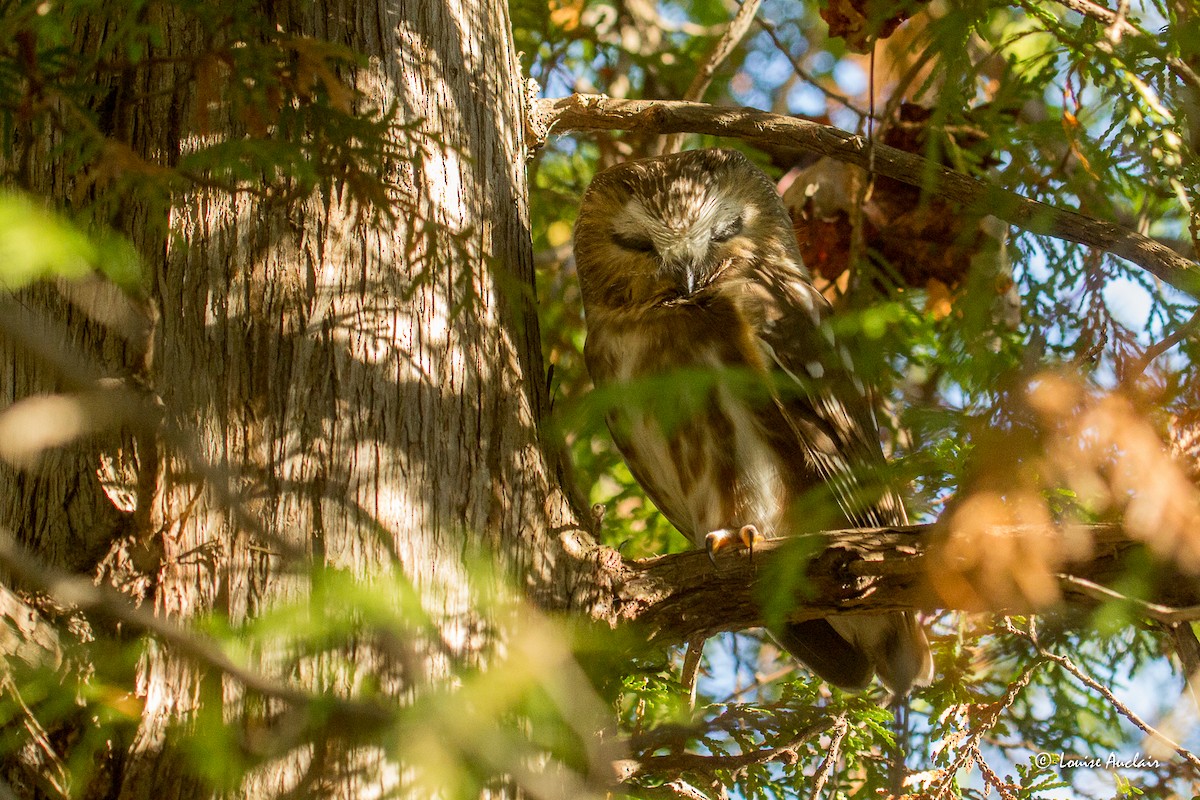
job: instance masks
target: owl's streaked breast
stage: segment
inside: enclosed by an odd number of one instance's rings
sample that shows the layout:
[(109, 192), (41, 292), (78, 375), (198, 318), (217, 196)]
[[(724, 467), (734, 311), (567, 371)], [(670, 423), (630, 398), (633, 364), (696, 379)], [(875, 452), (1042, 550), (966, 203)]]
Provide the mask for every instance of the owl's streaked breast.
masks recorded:
[[(608, 423), (614, 438), (639, 482), (673, 525), (701, 547), (706, 534), (722, 527), (754, 524), (762, 535), (771, 536), (779, 528), (788, 494), (780, 458), (749, 399), (738, 391), (736, 382), (717, 376), (719, 370), (732, 370), (732, 378), (752, 367), (741, 354), (729, 325), (736, 323), (724, 315), (693, 308), (662, 312), (658, 319), (640, 317), (627, 323), (613, 318), (592, 325), (585, 352), (590, 373), (598, 386), (663, 379), (653, 387), (664, 394), (646, 402), (631, 401), (609, 413)], [(695, 375), (707, 370), (710, 376), (696, 384)], [(635, 398), (643, 393), (633, 390), (624, 394)], [(681, 370), (677, 382), (670, 375)]]

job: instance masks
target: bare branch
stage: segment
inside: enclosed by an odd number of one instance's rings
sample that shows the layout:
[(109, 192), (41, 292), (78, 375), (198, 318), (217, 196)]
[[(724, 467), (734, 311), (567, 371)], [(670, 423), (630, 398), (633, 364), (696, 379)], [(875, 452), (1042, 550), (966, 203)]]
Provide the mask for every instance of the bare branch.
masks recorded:
[(768, 36), (778, 51), (789, 61), (796, 76), (819, 91), (828, 99), (838, 103), (852, 112), (860, 118), (866, 118), (867, 112), (859, 108), (846, 96), (827, 87), (825, 81), (821, 81), (810, 73), (791, 53), (779, 36), (777, 26), (773, 21), (760, 17), (756, 17), (756, 21)]
[(1135, 360), (1124, 372), (1121, 380), (1126, 381), (1141, 375), (1155, 359), (1189, 337), (1200, 328), (1200, 309), (1198, 309), (1189, 320), (1158, 342), (1154, 343), (1147, 347), (1140, 357)]
[(1019, 695), (1028, 685), (1037, 669), (1046, 662), (1039, 659), (1027, 664), (1020, 675), (1008, 686), (1004, 695), (995, 702), (970, 706), (959, 706), (964, 710), (973, 710), (975, 714), (967, 713), (966, 718), (970, 720), (968, 729), (961, 732), (962, 745), (958, 749), (958, 755), (950, 764), (938, 771), (941, 780), (933, 797), (940, 798), (947, 795), (954, 786), (961, 771), (969, 768), (973, 765), (979, 765), (986, 781), (997, 789), (1005, 800), (1011, 800), (1012, 796), (1003, 783), (987, 765), (980, 748), (981, 741), (999, 722), (1001, 714), (1015, 703)]
[(709, 796), (696, 787), (682, 780), (678, 779), (656, 787), (638, 787), (638, 796), (652, 800), (656, 798), (666, 798), (688, 800), (710, 800)]
[(750, 27), (762, 0), (742, 0), (740, 7), (728, 26), (699, 67), (697, 73), (681, 99), (687, 101), (700, 101), (717, 71), (744, 37)]
[[(805, 728), (782, 744), (733, 755), (705, 755), (683, 752), (658, 755), (648, 755), (635, 759), (640, 769), (627, 771), (626, 779), (642, 770), (665, 773), (693, 772), (711, 776), (718, 770), (736, 770), (794, 756), (798, 748), (814, 736), (830, 728), (829, 721), (822, 721)], [(845, 725), (845, 717), (840, 717), (832, 723), (835, 729), (839, 723)], [(839, 741), (846, 734), (843, 729), (840, 736), (834, 736)]]
[(1062, 574), (1057, 574), (1058, 579), (1077, 589), (1081, 593), (1100, 601), (1118, 601), (1132, 604), (1146, 617), (1164, 623), (1173, 625), (1192, 620), (1200, 619), (1200, 604), (1179, 608), (1171, 607), (1131, 597), (1081, 577)]
[(703, 649), (705, 642), (705, 638), (698, 638), (688, 641), (681, 674), (681, 684), (688, 691), (689, 701), (689, 708), (694, 709), (696, 703), (698, 679), (703, 653)]
[(810, 796), (810, 800), (819, 800), (821, 792), (833, 771), (841, 755), (841, 744), (849, 730), (849, 725), (844, 714), (836, 719), (832, 727), (833, 733), (826, 756), (818, 766), (813, 782), (813, 786)]
[(537, 100), (533, 113), (540, 121), (539, 130), (576, 131), (605, 131), (618, 130), (665, 134), (688, 132), (739, 138), (750, 143), (773, 147), (788, 146), (821, 154), (912, 185), (931, 185), (940, 196), (974, 210), (989, 214), (1024, 230), (1082, 244), (1126, 259), (1180, 290), (1200, 299), (1200, 265), (1144, 236), (1116, 225), (1030, 199), (987, 182), (936, 165), (919, 156), (877, 143), (869, 147), (867, 140), (834, 127), (792, 117), (744, 108), (720, 108), (701, 103), (616, 100), (598, 95), (577, 95), (553, 100)]
[[(717, 70), (725, 62), (749, 29), (761, 4), (761, 0), (742, 0), (739, 9), (711, 50), (699, 65), (695, 76), (683, 95), (682, 100), (697, 102), (702, 99)], [(662, 153), (676, 153), (681, 149), (685, 134), (680, 133), (667, 137), (663, 145)]]
[[(1191, 697), (1192, 704), (1196, 710), (1200, 710), (1200, 643), (1190, 623), (1186, 622), (1167, 623), (1162, 626), (1170, 639), (1172, 648), (1179, 659), (1186, 681), (1183, 694)], [(1177, 713), (1183, 709), (1181, 705)]]

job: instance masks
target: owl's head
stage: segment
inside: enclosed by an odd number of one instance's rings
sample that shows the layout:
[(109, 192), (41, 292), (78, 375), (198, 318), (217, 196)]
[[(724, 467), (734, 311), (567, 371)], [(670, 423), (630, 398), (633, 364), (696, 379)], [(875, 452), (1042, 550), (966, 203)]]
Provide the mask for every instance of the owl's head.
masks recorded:
[(790, 220), (769, 178), (740, 153), (730, 150), (710, 149), (627, 162), (597, 174), (583, 198), (575, 232), (576, 261), (587, 306), (629, 309), (683, 304), (700, 300), (724, 284), (741, 279), (761, 259), (798, 261)]

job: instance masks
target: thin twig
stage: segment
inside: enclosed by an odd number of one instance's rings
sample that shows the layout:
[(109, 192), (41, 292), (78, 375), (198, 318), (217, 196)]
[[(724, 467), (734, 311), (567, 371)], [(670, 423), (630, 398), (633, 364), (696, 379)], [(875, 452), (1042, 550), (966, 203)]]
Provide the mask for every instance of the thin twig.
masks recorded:
[(743, 687), (736, 688), (720, 702), (725, 704), (732, 703), (759, 691), (765, 686), (775, 685), (783, 678), (797, 670), (797, 665), (795, 661), (790, 659), (784, 659), (785, 665), (767, 675), (756, 675), (755, 681)]
[(1116, 18), (1112, 24), (1107, 27), (1106, 34), (1114, 44), (1119, 43), (1122, 36), (1121, 26), (1125, 23), (1129, 8), (1129, 4), (1128, 0), (1119, 0), (1117, 9), (1115, 13)]
[(44, 781), (62, 798), (70, 797), (71, 776), (66, 764), (51, 742), (48, 734), (35, 713), (26, 703), (21, 690), (10, 674), (5, 674), (0, 680), (0, 685), (6, 698), (19, 706), (23, 720), (23, 726), (34, 744), (44, 757), (38, 759), (40, 763), (39, 778)]
[(1191, 699), (1195, 709), (1200, 712), (1200, 644), (1190, 623), (1189, 622), (1163, 624), (1165, 631), (1170, 639), (1172, 647), (1178, 657), (1186, 680), (1184, 690)]
[(698, 676), (702, 660), (705, 637), (696, 637), (687, 642), (684, 659), (681, 671), (681, 684), (688, 692), (690, 709), (694, 709), (696, 703)]
[(754, 19), (768, 36), (779, 52), (787, 58), (796, 76), (822, 93), (828, 99), (835, 101), (861, 118), (865, 117), (867, 113), (856, 106), (848, 97), (830, 89), (809, 72), (791, 53), (784, 42), (780, 39), (776, 24), (770, 20), (759, 16)]
[(761, 4), (761, 0), (742, 0), (739, 8), (735, 15), (705, 59), (699, 64), (697, 73), (681, 99), (687, 101), (701, 101), (716, 72), (742, 40), (750, 27)]
[[(685, 101), (698, 102), (702, 99), (716, 72), (742, 40), (749, 29), (761, 4), (761, 0), (741, 0), (740, 7), (711, 50), (698, 66), (697, 72), (681, 99)], [(680, 152), (685, 134), (680, 133), (667, 137), (663, 146), (663, 152), (667, 154)]]
[(1200, 619), (1200, 605), (1184, 607), (1171, 607), (1131, 597), (1087, 579), (1062, 573), (1056, 573), (1056, 578), (1085, 595), (1101, 601), (1110, 601), (1115, 600), (1132, 604), (1145, 616), (1160, 622), (1173, 624)]
[(810, 800), (819, 800), (820, 794), (840, 759), (840, 750), (842, 742), (849, 731), (849, 725), (844, 713), (843, 714), (836, 718), (832, 726), (833, 733), (826, 756), (819, 765), (814, 776), (813, 788), (810, 794)]
[(1003, 800), (1018, 800), (1016, 795), (1012, 790), (1011, 785), (1002, 780), (984, 758), (977, 739), (972, 745), (974, 752), (975, 763), (979, 766), (981, 774), (986, 784), (995, 788)]
[(1158, 342), (1147, 347), (1139, 358), (1132, 362), (1127, 368), (1123, 377), (1123, 381), (1128, 381), (1141, 375), (1155, 359), (1193, 334), (1200, 326), (1200, 307), (1191, 318), (1181, 326)]
[(1090, 689), (1100, 695), (1107, 701), (1123, 716), (1148, 736), (1166, 745), (1196, 769), (1200, 770), (1200, 759), (1190, 751), (1168, 737), (1144, 720), (1114, 695), (1111, 690), (1085, 673), (1069, 658), (1048, 651), (1030, 631), (1022, 631), (1006, 620), (1005, 625), (1007, 631), (1031, 643), (1043, 658), (1056, 664)]
[(985, 763), (979, 745), (984, 735), (994, 728), (1002, 712), (1011, 707), (1021, 692), (1027, 687), (1035, 672), (1046, 660), (1040, 659), (1027, 664), (1017, 679), (1010, 683), (1004, 695), (995, 702), (976, 706), (980, 713), (967, 715), (972, 721), (969, 730), (959, 735), (967, 740), (953, 763), (941, 770), (942, 779), (934, 797), (939, 798), (945, 795), (957, 782), (960, 771), (969, 767), (973, 764), (981, 764), (981, 769)]
[(678, 778), (677, 780), (664, 784), (664, 787), (670, 791), (670, 796), (680, 798), (684, 800), (709, 800), (709, 796), (696, 787)]
[[(683, 772), (687, 771), (710, 775), (719, 770), (736, 770), (771, 762), (787, 756), (794, 756), (799, 747), (814, 736), (830, 728), (825, 720), (803, 729), (783, 744), (733, 755), (704, 755), (685, 752), (643, 756), (634, 758), (640, 769), (628, 772), (627, 778), (642, 771), (658, 772)], [(844, 732), (837, 739), (839, 744)]]

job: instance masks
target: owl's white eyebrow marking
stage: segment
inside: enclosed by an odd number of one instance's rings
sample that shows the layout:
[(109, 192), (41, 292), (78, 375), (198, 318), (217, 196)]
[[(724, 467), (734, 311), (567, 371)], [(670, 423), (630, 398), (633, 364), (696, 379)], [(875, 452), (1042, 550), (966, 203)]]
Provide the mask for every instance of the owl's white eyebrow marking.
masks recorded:
[(641, 201), (635, 198), (628, 201), (621, 210), (614, 218), (613, 225), (614, 230), (621, 232), (634, 232), (650, 234), (653, 238), (656, 234), (660, 235), (666, 230), (660, 218), (650, 212)]
[(671, 196), (665, 197), (668, 203), (665, 208), (655, 202), (659, 198), (650, 198), (650, 203), (636, 197), (627, 201), (613, 219), (613, 230), (619, 233), (648, 235), (660, 247), (681, 239), (697, 239), (702, 233), (709, 235), (718, 227), (741, 215), (744, 224), (748, 224), (753, 218), (753, 213), (748, 213), (748, 207), (729, 198), (714, 197), (701, 185), (697, 183), (697, 193), (687, 193), (682, 203), (670, 203)]

